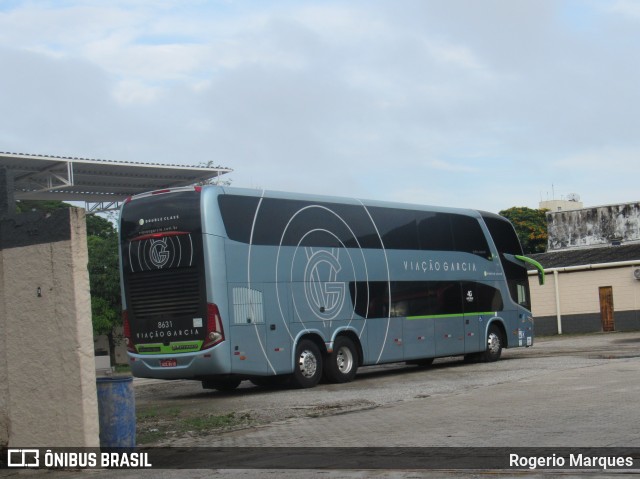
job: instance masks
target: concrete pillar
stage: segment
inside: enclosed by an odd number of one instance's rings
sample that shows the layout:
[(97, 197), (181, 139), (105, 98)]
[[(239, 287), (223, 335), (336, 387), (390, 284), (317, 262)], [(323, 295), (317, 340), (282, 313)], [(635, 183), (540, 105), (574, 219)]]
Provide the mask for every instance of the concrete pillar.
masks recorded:
[[(9, 441), (9, 402), (8, 379), (8, 364), (6, 350), (6, 327), (5, 325), (7, 316), (5, 304), (5, 300), (6, 296), (4, 288), (4, 264), (3, 260), (4, 256), (2, 250), (0, 250), (0, 447), (8, 445)], [(3, 218), (0, 214), (0, 222)]]
[(0, 220), (0, 443), (13, 447), (99, 447), (99, 433), (88, 271), (88, 256), (84, 210), (72, 208), (48, 214), (32, 213), (18, 215)]

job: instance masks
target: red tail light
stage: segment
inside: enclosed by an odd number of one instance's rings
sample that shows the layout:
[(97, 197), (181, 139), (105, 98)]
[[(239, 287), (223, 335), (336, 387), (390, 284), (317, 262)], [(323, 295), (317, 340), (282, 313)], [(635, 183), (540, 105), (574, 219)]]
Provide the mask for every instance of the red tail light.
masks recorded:
[(201, 349), (202, 350), (207, 349), (225, 340), (222, 322), (218, 308), (215, 304), (209, 303), (207, 306), (207, 324), (206, 337)]
[(137, 353), (135, 345), (131, 337), (131, 333), (130, 324), (128, 316), (128, 311), (124, 309), (122, 313), (123, 327), (123, 332), (125, 344), (128, 351), (130, 352)]

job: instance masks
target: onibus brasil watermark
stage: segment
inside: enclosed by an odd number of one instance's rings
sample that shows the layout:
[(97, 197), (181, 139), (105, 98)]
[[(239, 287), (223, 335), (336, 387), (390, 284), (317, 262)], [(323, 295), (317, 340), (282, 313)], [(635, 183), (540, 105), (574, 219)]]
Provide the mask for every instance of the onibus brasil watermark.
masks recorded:
[(37, 448), (15, 448), (7, 450), (7, 467), (14, 468), (148, 468), (152, 467), (148, 453), (133, 451), (102, 451), (94, 450), (60, 451), (48, 449), (43, 451)]

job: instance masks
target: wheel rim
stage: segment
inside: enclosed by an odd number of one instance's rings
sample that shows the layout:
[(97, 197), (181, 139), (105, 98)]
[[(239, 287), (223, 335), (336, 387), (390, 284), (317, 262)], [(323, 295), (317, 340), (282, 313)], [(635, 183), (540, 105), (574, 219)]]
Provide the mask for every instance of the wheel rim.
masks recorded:
[(490, 332), (488, 336), (488, 351), (493, 354), (497, 354), (500, 350), (501, 349), (500, 338), (495, 332)]
[(308, 378), (312, 378), (316, 374), (317, 368), (317, 360), (315, 356), (312, 352), (308, 350), (303, 350), (299, 357), (299, 370), (303, 377)]
[(344, 374), (348, 374), (352, 370), (354, 362), (353, 359), (353, 355), (351, 351), (348, 347), (341, 347), (338, 351), (336, 355), (336, 364), (339, 371)]

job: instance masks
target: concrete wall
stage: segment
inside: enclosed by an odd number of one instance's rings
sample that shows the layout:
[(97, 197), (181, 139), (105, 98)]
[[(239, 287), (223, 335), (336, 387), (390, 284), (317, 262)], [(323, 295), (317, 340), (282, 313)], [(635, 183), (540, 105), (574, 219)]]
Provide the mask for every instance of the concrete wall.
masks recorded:
[(13, 447), (64, 447), (99, 446), (99, 432), (88, 272), (87, 267), (88, 259), (84, 211), (79, 209), (59, 210), (46, 217), (35, 215), (20, 215), (2, 221), (0, 233), (0, 344), (0, 443)]
[(4, 281), (4, 263), (2, 251), (0, 249), (0, 447), (8, 445), (9, 439), (9, 403), (8, 364), (5, 344), (6, 340), (6, 322), (7, 314), (5, 304)]
[(620, 240), (624, 242), (631, 242), (640, 241), (640, 202), (627, 204), (589, 208), (571, 211), (551, 212), (547, 213), (548, 238), (548, 251), (574, 247), (610, 244), (614, 240)]
[(613, 268), (584, 270), (568, 272), (548, 273), (545, 285), (540, 286), (535, 275), (529, 275), (533, 313), (536, 323), (536, 334), (557, 334), (557, 318), (556, 281), (562, 322), (562, 333), (601, 331), (599, 292), (599, 287), (611, 286), (613, 291), (614, 315), (615, 329), (619, 331), (628, 330), (640, 330), (640, 281), (634, 279), (633, 271), (640, 267), (640, 263), (636, 266), (628, 266)]

